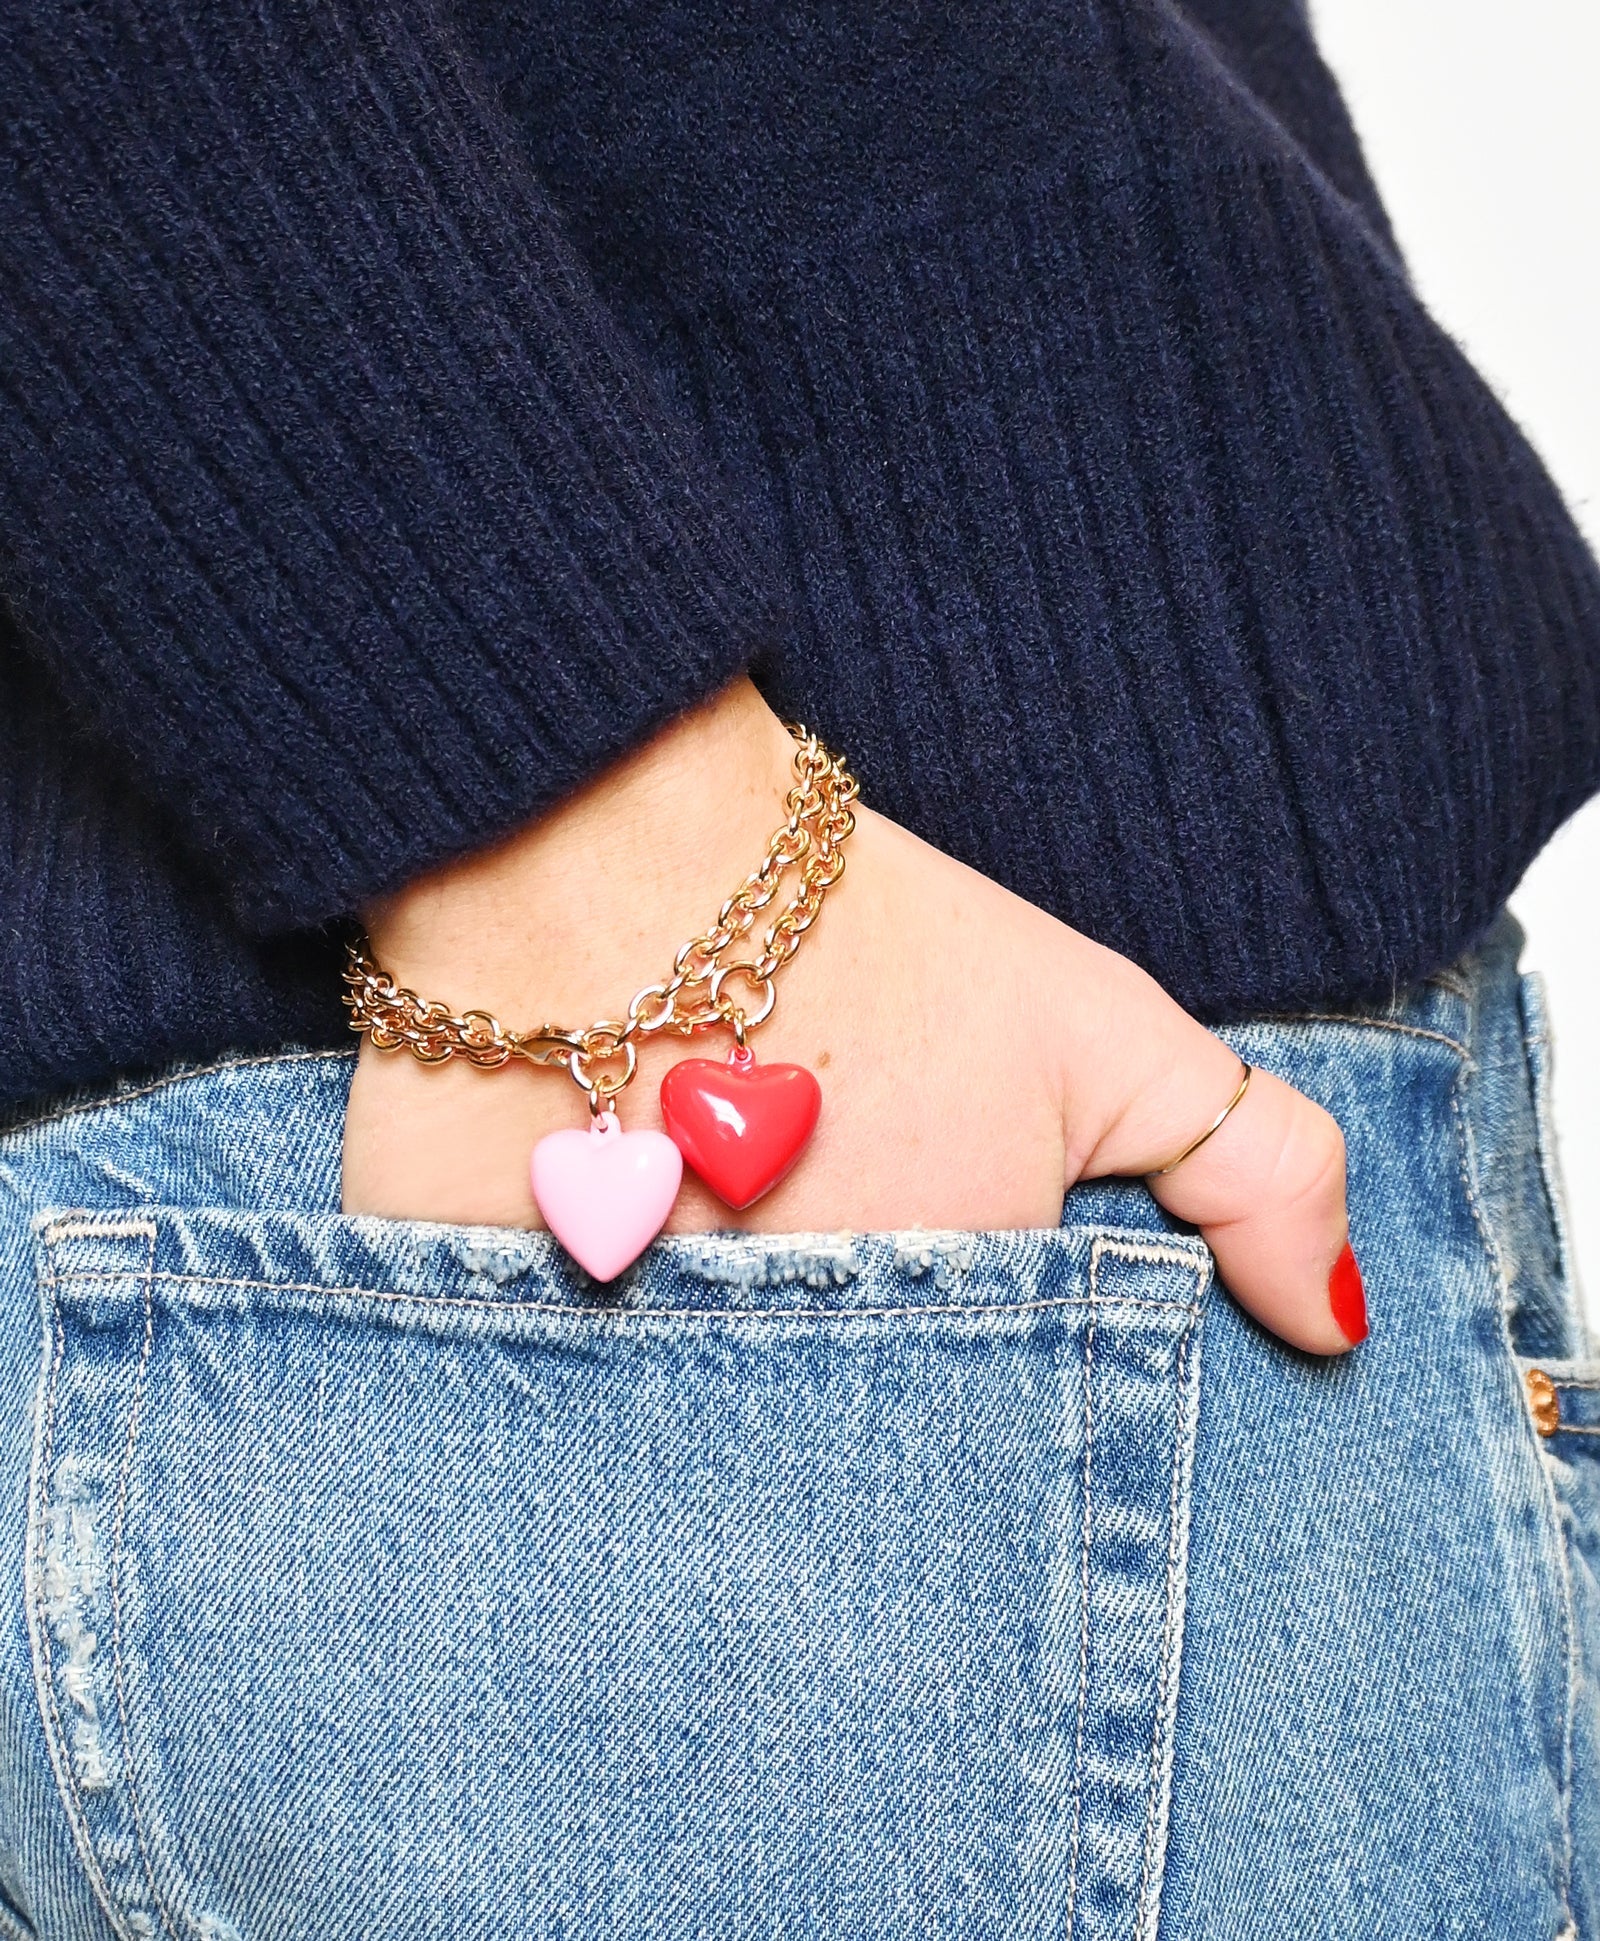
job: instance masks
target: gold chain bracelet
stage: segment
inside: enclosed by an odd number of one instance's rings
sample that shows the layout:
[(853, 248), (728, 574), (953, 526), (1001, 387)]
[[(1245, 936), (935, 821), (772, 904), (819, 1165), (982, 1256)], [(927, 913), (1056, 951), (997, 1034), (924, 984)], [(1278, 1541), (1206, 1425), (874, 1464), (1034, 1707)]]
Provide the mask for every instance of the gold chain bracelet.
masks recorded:
[[(821, 1090), (814, 1074), (800, 1065), (756, 1063), (746, 1037), (774, 1011), (776, 976), (793, 957), (844, 869), (843, 845), (854, 829), (858, 784), (841, 759), (800, 726), (788, 725), (796, 740), (795, 779), (785, 798), (786, 820), (771, 838), (761, 864), (724, 902), (712, 927), (678, 948), (669, 977), (636, 992), (624, 1018), (573, 1029), (551, 1024), (514, 1032), (484, 1009), (461, 1012), (402, 987), (375, 962), (365, 942), (350, 945), (344, 977), (351, 1027), (380, 1051), (404, 1050), (428, 1066), (458, 1057), (487, 1070), (521, 1059), (538, 1066), (564, 1066), (589, 1097), (590, 1128), (550, 1132), (533, 1147), (528, 1178), (534, 1203), (565, 1250), (598, 1281), (609, 1281), (631, 1264), (660, 1231), (676, 1199), (685, 1162), (735, 1210), (751, 1204), (786, 1175), (811, 1137), (821, 1109)], [(637, 1071), (639, 1041), (663, 1031), (686, 1035), (723, 1024), (731, 1028), (735, 1042), (727, 1063), (691, 1058), (676, 1063), (661, 1080), (660, 1105), (665, 1130), (622, 1131), (613, 1102)], [(757, 956), (727, 955), (777, 897), (783, 878), (798, 870), (798, 889), (766, 929)], [(730, 979), (741, 980), (750, 1000), (741, 1005), (724, 989)]]
[[(797, 742), (794, 783), (785, 797), (786, 821), (774, 832), (760, 866), (724, 901), (711, 928), (678, 948), (669, 977), (635, 992), (623, 1020), (603, 1019), (578, 1030), (547, 1023), (525, 1032), (510, 1030), (484, 1009), (457, 1013), (400, 985), (375, 962), (365, 941), (349, 944), (344, 979), (351, 1028), (383, 1051), (404, 1049), (424, 1064), (438, 1064), (459, 1056), (478, 1068), (492, 1069), (519, 1058), (538, 1066), (564, 1066), (587, 1095), (596, 1118), (635, 1076), (639, 1041), (664, 1030), (685, 1035), (726, 1023), (742, 1053), (749, 1032), (770, 1017), (776, 1000), (774, 980), (820, 912), (826, 893), (844, 871), (843, 845), (854, 829), (859, 785), (842, 760), (798, 724), (786, 724)], [(767, 929), (755, 958), (726, 959), (726, 954), (772, 903), (787, 872), (799, 869), (797, 893)], [(737, 1005), (724, 989), (730, 977), (744, 983), (754, 1004)]]

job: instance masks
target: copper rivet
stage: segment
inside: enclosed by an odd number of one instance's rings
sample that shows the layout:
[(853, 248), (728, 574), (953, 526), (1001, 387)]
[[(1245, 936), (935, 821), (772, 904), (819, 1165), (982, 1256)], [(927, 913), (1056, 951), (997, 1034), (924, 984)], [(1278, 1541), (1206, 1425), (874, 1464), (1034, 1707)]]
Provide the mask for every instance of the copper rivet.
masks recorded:
[(1541, 1369), (1531, 1368), (1526, 1371), (1525, 1378), (1534, 1425), (1541, 1436), (1548, 1437), (1556, 1433), (1560, 1425), (1560, 1408), (1558, 1392), (1550, 1377)]

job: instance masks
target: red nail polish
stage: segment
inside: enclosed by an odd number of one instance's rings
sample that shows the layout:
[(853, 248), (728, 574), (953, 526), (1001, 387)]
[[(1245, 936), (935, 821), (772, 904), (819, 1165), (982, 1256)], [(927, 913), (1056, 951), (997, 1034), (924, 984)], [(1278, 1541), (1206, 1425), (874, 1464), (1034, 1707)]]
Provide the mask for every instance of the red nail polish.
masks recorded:
[(1353, 1346), (1365, 1339), (1369, 1331), (1363, 1281), (1352, 1247), (1347, 1243), (1335, 1263), (1329, 1278), (1329, 1294), (1331, 1311), (1336, 1324)]

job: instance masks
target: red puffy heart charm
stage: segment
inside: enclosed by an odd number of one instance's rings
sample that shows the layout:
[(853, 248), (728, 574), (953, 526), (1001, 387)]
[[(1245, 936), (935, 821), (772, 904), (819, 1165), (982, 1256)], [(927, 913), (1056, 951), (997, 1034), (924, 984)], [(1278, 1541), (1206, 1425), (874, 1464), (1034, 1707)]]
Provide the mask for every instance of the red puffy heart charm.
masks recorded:
[(672, 1067), (661, 1083), (660, 1102), (667, 1131), (689, 1165), (711, 1189), (733, 1209), (743, 1209), (765, 1194), (789, 1172), (812, 1134), (820, 1112), (822, 1090), (808, 1069), (792, 1064), (757, 1064), (748, 1049), (736, 1050), (726, 1063), (705, 1059), (687, 1059)]

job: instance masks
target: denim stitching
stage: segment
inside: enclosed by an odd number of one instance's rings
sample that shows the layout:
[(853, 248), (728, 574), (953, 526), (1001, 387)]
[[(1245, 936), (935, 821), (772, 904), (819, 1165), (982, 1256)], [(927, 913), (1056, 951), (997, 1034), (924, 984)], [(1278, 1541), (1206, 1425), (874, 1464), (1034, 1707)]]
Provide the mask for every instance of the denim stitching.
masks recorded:
[[(36, 1690), (47, 1716), (47, 1745), (77, 1852), (90, 1888), (121, 1941), (138, 1941), (113, 1897), (96, 1852), (73, 1765), (58, 1701), (48, 1623), (42, 1607), (43, 1576), (60, 1370), (64, 1353), (64, 1331), (53, 1291), (49, 1296), (48, 1319), (54, 1344), (41, 1400), (40, 1472), (34, 1498), (38, 1521), (34, 1556), (30, 1558), (34, 1579), (27, 1602), (33, 1648)], [(53, 1290), (57, 1277), (44, 1276), (44, 1284)]]
[[(1197, 1314), (1199, 1302), (1167, 1302), (1130, 1297), (1062, 1296), (1019, 1302), (835, 1309), (580, 1308), (561, 1303), (420, 1295), (387, 1290), (243, 1279), (226, 1279), (192, 1274), (158, 1273), (147, 1277), (153, 1282), (281, 1293), (303, 1293), (416, 1306), (425, 1310), (458, 1308), (490, 1310), (512, 1316), (522, 1313), (553, 1315), (598, 1323), (645, 1322), (664, 1319), (733, 1322), (768, 1322), (910, 1318), (924, 1315), (976, 1317), (1094, 1306), (1106, 1309), (1149, 1309), (1175, 1314)], [(129, 1273), (107, 1273), (50, 1275), (53, 1284), (65, 1285), (147, 1278)]]
[(1334, 1024), (1383, 1030), (1441, 1043), (1449, 1047), (1464, 1059), (1470, 1059), (1469, 1047), (1447, 1033), (1394, 1020), (1345, 1014), (1307, 1013), (1281, 1017), (1270, 1017), (1248, 1021), (1253, 1025)]
[(128, 1790), (139, 1848), (152, 1901), (169, 1935), (177, 1941), (177, 1932), (157, 1885), (135, 1778), (122, 1645), (122, 1553), (128, 1491), (137, 1440), (145, 1380), (153, 1343), (153, 1261), (155, 1237), (153, 1228), (150, 1237), (151, 1259), (143, 1278), (144, 1296), (144, 1333), (129, 1411), (129, 1424), (120, 1473), (114, 1523), (111, 1568), (113, 1670), (123, 1745), (124, 1780)]
[[(1571, 1810), (1576, 1693), (1581, 1671), (1578, 1654), (1574, 1597), (1559, 1500), (1542, 1452), (1536, 1448), (1535, 1456), (1553, 1529), (1562, 1618), (1565, 1688), (1563, 1696), (1562, 1766), (1558, 1777), (1563, 1843), (1562, 1875), (1558, 1892), (1565, 1923), (1563, 1935), (1577, 1933), (1570, 1900), (1573, 1865)], [(1511, 1290), (1498, 1240), (1484, 1211), (1476, 1185), (1476, 1145), (1461, 1100), (1462, 1087), (1476, 1066), (1469, 1056), (1451, 1089), (1451, 1108), (1456, 1127), (1460, 1178), (1476, 1225), (1491, 1262), (1498, 1287), (1501, 1334), (1512, 1369), (1518, 1363), (1511, 1335)], [(1527, 1435), (1536, 1435), (1524, 1385), (1519, 1382)]]
[(1178, 1616), (1177, 1579), (1179, 1556), (1179, 1505), (1184, 1439), (1185, 1387), (1191, 1331), (1186, 1329), (1178, 1347), (1171, 1491), (1169, 1502), (1169, 1538), (1167, 1568), (1167, 1599), (1163, 1630), (1161, 1668), (1151, 1746), (1150, 1771), (1145, 1843), (1136, 1913), (1136, 1941), (1155, 1934), (1154, 1920), (1160, 1899), (1156, 1883), (1160, 1751), (1175, 1653), (1173, 1635)]
[(1096, 1322), (1095, 1275), (1099, 1257), (1098, 1244), (1091, 1254), (1090, 1272), (1089, 1321), (1086, 1333), (1084, 1363), (1084, 1449), (1082, 1471), (1083, 1508), (1080, 1577), (1080, 1636), (1077, 1717), (1073, 1768), (1072, 1825), (1066, 1917), (1065, 1941), (1072, 1941), (1081, 1832), (1082, 1764), (1087, 1700), (1090, 1591), (1091, 1511), (1093, 1429), (1093, 1351)]
[[(1155, 1243), (1109, 1241), (1097, 1235), (1091, 1245), (1088, 1306), (1090, 1313), (1084, 1349), (1084, 1403), (1083, 1508), (1080, 1577), (1080, 1638), (1077, 1720), (1074, 1754), (1071, 1843), (1064, 1941), (1073, 1941), (1082, 1828), (1083, 1753), (1087, 1707), (1092, 1529), (1093, 1442), (1094, 1438), (1093, 1351), (1099, 1309), (1129, 1306), (1169, 1306), (1165, 1304), (1102, 1298), (1099, 1289), (1099, 1266), (1106, 1256), (1185, 1268), (1196, 1276), (1196, 1299), (1179, 1310), (1190, 1314), (1189, 1328), (1197, 1315), (1206, 1272), (1205, 1263), (1192, 1252)], [(1163, 1627), (1161, 1662), (1151, 1753), (1152, 1787), (1157, 1766), (1169, 1663), (1172, 1614), (1171, 1586), (1176, 1547), (1176, 1501), (1181, 1434), (1175, 1440), (1172, 1505), (1169, 1515), (1168, 1606)], [(1140, 1917), (1144, 1907), (1150, 1868), (1154, 1794), (1147, 1802), (1146, 1849), (1140, 1887)], [(1186, 1326), (1178, 1360), (1178, 1406), (1181, 1414)]]
[[(153, 1244), (157, 1235), (156, 1223), (147, 1219), (133, 1219), (98, 1222), (92, 1219), (56, 1221), (45, 1228), (41, 1237), (47, 1246), (53, 1247), (64, 1240), (84, 1238), (102, 1239), (115, 1238), (146, 1238)], [(135, 1278), (141, 1277), (124, 1269), (120, 1277)]]
[[(50, 1291), (51, 1319), (55, 1340), (49, 1379), (49, 1404), (45, 1427), (39, 1543), (44, 1541), (48, 1480), (53, 1468), (59, 1373), (64, 1354), (64, 1332), (53, 1290), (81, 1278), (112, 1282), (139, 1281), (144, 1291), (145, 1328), (131, 1402), (113, 1522), (110, 1564), (112, 1615), (112, 1666), (122, 1743), (122, 1778), (127, 1789), (138, 1846), (153, 1906), (172, 1941), (180, 1938), (158, 1887), (134, 1773), (122, 1639), (122, 1555), (128, 1493), (140, 1422), (145, 1379), (153, 1344), (153, 1264), (158, 1230), (153, 1222), (133, 1220), (100, 1225), (63, 1223), (44, 1232), (47, 1245), (66, 1238), (143, 1238), (146, 1242), (145, 1269), (83, 1276), (46, 1272), (40, 1279)], [(76, 1841), (92, 1889), (122, 1941), (139, 1941), (112, 1894), (90, 1834), (55, 1690), (53, 1659), (44, 1688), (52, 1721), (61, 1746)], [(80, 1820), (84, 1837), (76, 1840)]]
[(1096, 1235), (1091, 1242), (1091, 1287), (1099, 1260), (1107, 1254), (1114, 1254), (1117, 1258), (1181, 1267), (1195, 1272), (1201, 1265), (1204, 1257), (1201, 1250), (1181, 1248), (1156, 1242), (1146, 1242)]
[[(1560, 1167), (1553, 1114), (1553, 1064), (1557, 1050), (1550, 1024), (1547, 988), (1540, 972), (1521, 973), (1517, 981), (1518, 1020), (1526, 1049), (1525, 1059), (1532, 1103), (1538, 1165), (1555, 1239), (1557, 1275), (1580, 1341), (1586, 1348), (1592, 1339), (1582, 1299), (1579, 1270), (1573, 1247), (1566, 1188)], [(1536, 1015), (1537, 1028), (1530, 1028), (1529, 1009)]]

